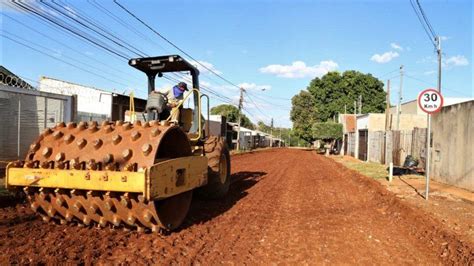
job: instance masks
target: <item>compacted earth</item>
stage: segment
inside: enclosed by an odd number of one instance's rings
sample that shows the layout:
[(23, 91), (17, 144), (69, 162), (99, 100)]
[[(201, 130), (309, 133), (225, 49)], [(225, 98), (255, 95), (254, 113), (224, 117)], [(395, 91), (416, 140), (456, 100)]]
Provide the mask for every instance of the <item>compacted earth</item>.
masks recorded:
[(224, 199), (211, 201), (194, 198), (186, 223), (177, 231), (169, 234), (143, 233), (111, 228), (83, 227), (45, 223), (31, 211), (26, 203), (12, 201), (0, 207), (0, 264), (25, 263), (108, 263), (201, 264), (239, 263), (258, 264), (278, 263), (295, 264), (334, 264), (453, 264), (472, 265), (474, 261), (474, 244), (422, 210), (411, 206), (403, 202), (377, 182), (346, 168), (334, 161), (311, 151), (291, 149), (275, 149), (232, 156), (232, 185), (228, 196)]

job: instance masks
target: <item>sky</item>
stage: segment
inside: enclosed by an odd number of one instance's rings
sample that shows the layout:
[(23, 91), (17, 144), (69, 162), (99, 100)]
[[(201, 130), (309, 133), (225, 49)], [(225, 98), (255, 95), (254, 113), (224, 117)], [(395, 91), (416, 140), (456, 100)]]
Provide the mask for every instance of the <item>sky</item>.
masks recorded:
[[(247, 92), (244, 96), (244, 112), (255, 123), (260, 120), (268, 123), (273, 117), (275, 126), (291, 127), (290, 119), (291, 97), (307, 87), (311, 80), (332, 71), (356, 70), (365, 73), (370, 73), (384, 82), (391, 80), (391, 103), (397, 103), (400, 84), (399, 67), (404, 65), (403, 90), (403, 101), (414, 100), (423, 89), (436, 87), (437, 77), (436, 51), (413, 11), (410, 0), (381, 1), (243, 1), (143, 1), (117, 0), (124, 6), (177, 46), (233, 84), (245, 88)], [(133, 90), (139, 97), (146, 97), (146, 77), (128, 65), (127, 61), (52, 26), (26, 12), (16, 10), (2, 1), (0, 64), (35, 84), (42, 75), (115, 92), (128, 93)], [(474, 97), (472, 58), (473, 45), (472, 20), (473, 7), (470, 0), (435, 1), (419, 0), (437, 35), (441, 36), (443, 57), (442, 90), (445, 97)], [(91, 0), (64, 1), (57, 1), (64, 9), (50, 2), (51, 6), (67, 11), (72, 17), (85, 16), (135, 48), (150, 56), (182, 53), (131, 17), (111, 0), (98, 1), (103, 9)], [(239, 89), (198, 65), (201, 70), (201, 84), (230, 99), (225, 101), (238, 104)], [(37, 2), (31, 2), (41, 11), (66, 20), (48, 6)], [(226, 102), (211, 95), (211, 107)], [(158, 86), (172, 86), (170, 81), (162, 80)], [(31, 45), (34, 50), (14, 42), (12, 39)], [(120, 19), (120, 23), (108, 16), (104, 9)], [(131, 52), (119, 47), (129, 57), (138, 57)]]

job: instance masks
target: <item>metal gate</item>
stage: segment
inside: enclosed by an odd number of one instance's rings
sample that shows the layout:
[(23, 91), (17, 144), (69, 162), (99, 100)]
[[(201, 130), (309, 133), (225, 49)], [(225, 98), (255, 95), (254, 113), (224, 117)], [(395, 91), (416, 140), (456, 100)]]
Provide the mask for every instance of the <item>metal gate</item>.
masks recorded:
[(367, 157), (368, 139), (368, 130), (359, 130), (359, 140), (358, 159), (365, 161), (367, 161)]

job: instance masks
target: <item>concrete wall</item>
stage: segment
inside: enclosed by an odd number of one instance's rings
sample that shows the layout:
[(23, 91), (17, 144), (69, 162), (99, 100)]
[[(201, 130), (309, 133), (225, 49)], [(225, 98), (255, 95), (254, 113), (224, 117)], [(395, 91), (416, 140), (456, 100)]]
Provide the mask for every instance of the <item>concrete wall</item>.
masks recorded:
[(77, 95), (77, 111), (78, 119), (83, 121), (92, 120), (100, 121), (103, 120), (111, 119), (112, 105), (112, 93), (97, 89), (54, 79), (45, 77), (41, 77), (39, 84), (40, 91), (48, 92), (65, 95)]
[[(419, 107), (416, 99), (408, 102), (402, 103), (401, 108), (401, 114), (423, 114), (423, 112)], [(396, 115), (397, 111), (397, 107), (396, 105), (390, 108), (390, 114), (395, 115)]]
[(432, 157), (431, 164), (431, 176), (437, 181), (474, 191), (474, 130), (474, 101), (471, 101), (445, 107), (438, 113), (432, 116), (432, 122), (433, 144), (431, 153)]
[[(427, 117), (426, 113), (421, 113), (423, 114), (401, 114), (400, 117), (400, 127), (398, 130), (412, 130), (415, 128), (426, 128), (427, 126)], [(392, 130), (397, 130), (397, 121), (396, 115), (394, 115), (391, 120), (391, 125), (390, 125)]]
[(372, 132), (375, 131), (381, 131), (385, 130), (385, 114), (369, 114), (368, 129), (368, 130)]

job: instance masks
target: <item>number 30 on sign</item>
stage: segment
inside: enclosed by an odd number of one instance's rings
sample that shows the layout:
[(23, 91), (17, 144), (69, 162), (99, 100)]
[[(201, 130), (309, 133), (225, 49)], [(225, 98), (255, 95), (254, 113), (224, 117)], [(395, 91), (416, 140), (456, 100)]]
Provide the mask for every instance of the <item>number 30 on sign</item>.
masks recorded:
[(443, 100), (444, 102), (442, 95), (437, 90), (433, 89), (426, 89), (419, 94), (418, 99), (418, 104), (422, 111), (423, 111), (430, 114), (437, 112), (441, 109), (443, 105)]

